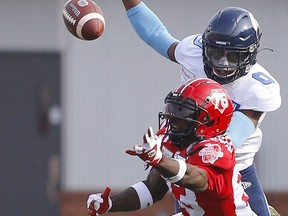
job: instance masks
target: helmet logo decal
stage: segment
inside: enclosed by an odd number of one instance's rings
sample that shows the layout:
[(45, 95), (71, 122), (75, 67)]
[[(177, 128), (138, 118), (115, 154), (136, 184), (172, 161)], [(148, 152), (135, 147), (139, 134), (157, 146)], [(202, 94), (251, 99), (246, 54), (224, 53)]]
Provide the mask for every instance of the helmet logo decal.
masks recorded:
[(251, 35), (246, 36), (248, 37), (242, 38), (244, 37), (239, 37), (239, 40), (244, 41), (248, 40), (251, 36)]
[(230, 45), (230, 42), (221, 41), (217, 41), (214, 43), (221, 45), (226, 45), (224, 46), (229, 45)]
[(217, 144), (205, 144), (206, 147), (199, 151), (198, 155), (202, 157), (202, 159), (203, 163), (207, 163), (214, 164), (217, 159), (218, 161), (218, 158), (222, 158), (224, 154), (225, 153), (221, 152), (221, 147)]
[(229, 105), (228, 100), (226, 93), (223, 90), (219, 89), (213, 89), (212, 91), (211, 89), (210, 97), (209, 95), (206, 99), (206, 102), (210, 102), (214, 105), (214, 109), (217, 109), (222, 114)]

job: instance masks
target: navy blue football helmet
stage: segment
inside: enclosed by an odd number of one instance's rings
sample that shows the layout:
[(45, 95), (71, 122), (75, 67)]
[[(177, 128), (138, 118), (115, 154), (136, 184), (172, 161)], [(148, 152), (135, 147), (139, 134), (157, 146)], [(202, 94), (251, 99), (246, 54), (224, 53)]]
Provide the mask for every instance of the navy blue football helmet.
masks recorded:
[(207, 77), (212, 79), (222, 84), (227, 84), (247, 74), (252, 65), (256, 63), (257, 50), (259, 46), (261, 35), (260, 29), (258, 23), (252, 14), (248, 11), (242, 8), (236, 7), (226, 7), (211, 18), (205, 31), (202, 38), (203, 46), (203, 53), (204, 69)]

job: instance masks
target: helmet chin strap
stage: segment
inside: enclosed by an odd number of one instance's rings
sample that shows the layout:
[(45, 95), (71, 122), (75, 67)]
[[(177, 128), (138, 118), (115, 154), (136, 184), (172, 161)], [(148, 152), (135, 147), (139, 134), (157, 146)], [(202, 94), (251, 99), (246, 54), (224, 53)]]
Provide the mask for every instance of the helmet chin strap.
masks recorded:
[(194, 128), (190, 128), (190, 129), (186, 134), (185, 132), (181, 133), (174, 133), (170, 132), (168, 133), (169, 137), (169, 138), (174, 145), (178, 146), (182, 149), (186, 148), (188, 146), (193, 143), (197, 142), (203, 138), (199, 136), (194, 133)]

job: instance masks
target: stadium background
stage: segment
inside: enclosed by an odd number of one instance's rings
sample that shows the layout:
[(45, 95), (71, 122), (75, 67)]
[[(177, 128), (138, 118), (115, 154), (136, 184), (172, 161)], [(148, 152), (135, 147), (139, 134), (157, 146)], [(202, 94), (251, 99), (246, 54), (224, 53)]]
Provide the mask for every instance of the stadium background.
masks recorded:
[[(1, 39), (0, 44), (0, 118), (0, 168), (1, 172), (0, 185), (0, 215), (24, 215), (63, 216), (86, 215), (85, 205), (88, 193), (101, 191), (107, 186), (111, 186), (113, 191), (118, 191), (144, 178), (146, 174), (141, 161), (125, 154), (125, 150), (132, 147), (134, 143), (140, 142), (143, 133), (149, 125), (157, 128), (157, 113), (163, 108), (163, 99), (179, 82), (178, 66), (166, 60), (144, 44), (136, 35), (129, 23), (120, 0), (97, 1), (104, 11), (106, 22), (106, 29), (102, 37), (92, 42), (84, 42), (71, 36), (63, 25), (62, 14), (63, 0), (11, 0), (1, 1), (0, 12)], [(147, 4), (157, 13), (172, 34), (180, 39), (192, 33), (202, 33), (210, 17), (217, 11), (227, 6), (239, 6), (249, 9), (258, 20), (263, 34), (260, 46), (271, 48), (275, 52), (263, 51), (258, 55), (259, 62), (270, 71), (280, 83), (283, 101), (282, 106), (278, 111), (268, 114), (262, 125), (264, 136), (263, 145), (256, 159), (260, 180), (268, 196), (269, 202), (279, 210), (282, 215), (288, 215), (288, 180), (288, 147), (285, 134), (287, 119), (287, 80), (286, 63), (288, 44), (286, 37), (288, 30), (288, 2), (284, 0), (266, 1), (232, 1), (228, 0), (210, 1), (206, 0), (198, 1), (146, 0)], [(174, 208), (168, 203), (172, 198), (167, 196), (166, 203), (160, 203), (148, 213), (144, 211), (141, 215), (166, 215)]]

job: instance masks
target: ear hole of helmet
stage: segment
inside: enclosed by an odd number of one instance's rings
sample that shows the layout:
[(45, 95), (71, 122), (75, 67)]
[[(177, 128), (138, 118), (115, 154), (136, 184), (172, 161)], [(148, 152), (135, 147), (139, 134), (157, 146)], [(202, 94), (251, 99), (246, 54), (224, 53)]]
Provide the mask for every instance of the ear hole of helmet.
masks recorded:
[(215, 121), (216, 120), (212, 120), (210, 121), (205, 125), (208, 127), (210, 127), (214, 125)]

